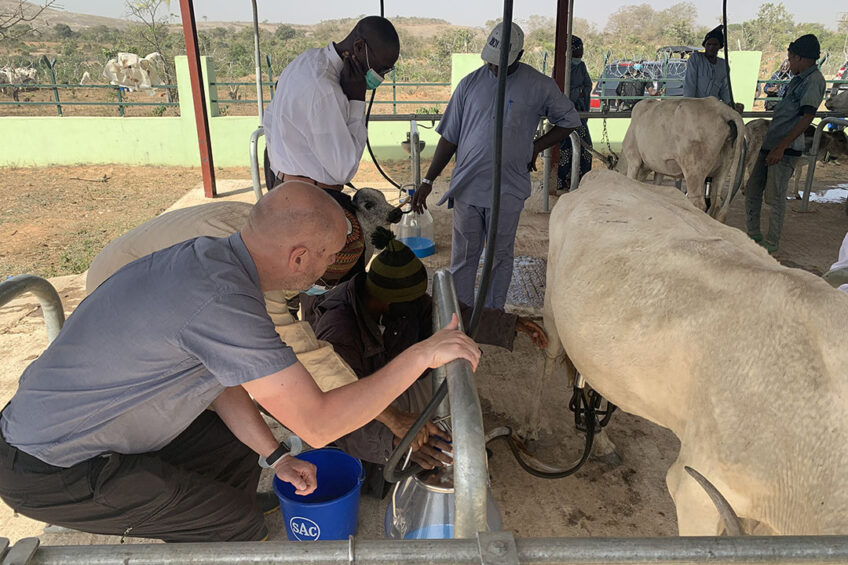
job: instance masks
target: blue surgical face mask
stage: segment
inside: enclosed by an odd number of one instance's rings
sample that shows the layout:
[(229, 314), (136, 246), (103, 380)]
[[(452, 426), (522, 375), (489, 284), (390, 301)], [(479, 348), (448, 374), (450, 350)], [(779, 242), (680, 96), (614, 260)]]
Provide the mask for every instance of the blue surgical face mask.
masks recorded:
[(576, 66), (580, 64), (582, 61), (582, 59), (580, 58), (572, 58), (571, 62), (572, 66)]
[(304, 293), (310, 296), (317, 296), (321, 295), (325, 293), (329, 290), (327, 287), (315, 284), (313, 284), (310, 288), (304, 291)]
[(366, 60), (366, 65), (368, 66), (368, 70), (365, 77), (366, 79), (366, 88), (369, 90), (374, 90), (384, 81), (383, 77), (378, 74), (374, 69), (370, 67), (370, 63), (368, 59), (367, 45), (365, 50)]

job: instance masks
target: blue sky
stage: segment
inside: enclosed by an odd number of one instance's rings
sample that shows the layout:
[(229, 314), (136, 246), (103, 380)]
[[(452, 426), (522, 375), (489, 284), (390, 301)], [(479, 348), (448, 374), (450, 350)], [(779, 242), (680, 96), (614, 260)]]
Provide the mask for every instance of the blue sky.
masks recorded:
[[(379, 13), (379, 0), (320, 0), (312, 2), (297, 2), (289, 0), (258, 0), (259, 21), (311, 24), (323, 20)], [(454, 24), (480, 26), (502, 14), (502, 4), (496, 0), (428, 0), (421, 2), (384, 0), (387, 17), (397, 16), (440, 17)], [(249, 0), (194, 0), (195, 12), (198, 20), (205, 16), (211, 21), (249, 21), (251, 17), (251, 4)], [(837, 7), (841, 0), (791, 0), (783, 2), (795, 16), (797, 22), (819, 22), (833, 28), (839, 17)], [(575, 0), (575, 15), (590, 20), (602, 28), (609, 14), (624, 5), (642, 3), (638, 0), (608, 0), (604, 2)], [(62, 0), (61, 4), (66, 10), (112, 17), (122, 17), (126, 11), (121, 0)], [(516, 0), (514, 16), (518, 20), (534, 14), (554, 17), (557, 0)], [(728, 0), (728, 17), (731, 22), (753, 18), (762, 0)], [(721, 0), (693, 0), (699, 11), (699, 25), (716, 25), (721, 14)], [(658, 11), (677, 3), (676, 0), (654, 0), (647, 2)], [(171, 0), (171, 11), (179, 15), (179, 0)], [(842, 10), (848, 10), (847, 2)]]

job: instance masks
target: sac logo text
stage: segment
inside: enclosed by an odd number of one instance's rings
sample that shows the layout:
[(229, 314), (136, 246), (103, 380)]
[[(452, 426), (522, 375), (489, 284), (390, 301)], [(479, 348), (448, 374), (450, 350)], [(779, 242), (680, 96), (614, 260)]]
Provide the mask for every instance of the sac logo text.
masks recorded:
[(311, 541), (318, 540), (320, 536), (320, 528), (317, 523), (307, 518), (301, 517), (294, 517), (290, 519), (289, 524), (292, 532), (298, 541)]

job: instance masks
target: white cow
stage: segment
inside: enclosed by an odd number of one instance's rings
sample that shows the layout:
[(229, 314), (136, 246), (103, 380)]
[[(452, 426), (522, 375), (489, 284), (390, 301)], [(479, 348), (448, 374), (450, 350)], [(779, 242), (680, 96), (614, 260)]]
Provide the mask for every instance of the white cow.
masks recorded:
[(104, 67), (103, 76), (110, 81), (110, 84), (122, 86), (130, 91), (145, 89), (151, 89), (153, 85), (163, 84), (159, 73), (159, 65), (164, 69), (165, 61), (161, 54), (157, 52), (151, 53), (142, 58), (133, 53), (125, 53), (121, 52), (114, 58), (109, 60)]
[[(0, 69), (0, 83), (5, 83), (9, 85), (37, 84), (37, 69), (33, 68), (20, 68), (4, 67)], [(19, 101), (19, 93), (24, 92), (36, 91), (37, 87), (19, 86), (1, 86), (0, 92), (12, 98), (17, 102)]]
[[(87, 274), (86, 289), (89, 294), (106, 279), (123, 266), (139, 258), (185, 240), (201, 236), (226, 237), (241, 229), (245, 224), (253, 205), (241, 202), (211, 202), (162, 214), (146, 222), (109, 243), (93, 260)], [(358, 190), (353, 199), (356, 215), (366, 239), (366, 264), (374, 250), (370, 237), (378, 226), (388, 227), (390, 223), (397, 223), (401, 218), (401, 210), (387, 202), (383, 193), (375, 189), (365, 187)]]
[(742, 155), (744, 123), (740, 114), (713, 97), (698, 99), (685, 98), (660, 100), (650, 99), (642, 100), (633, 108), (631, 123), (624, 138), (622, 152), (627, 164), (627, 176), (634, 179), (643, 179), (648, 170), (671, 177), (683, 177), (686, 182), (688, 199), (699, 209), (706, 210), (705, 183), (708, 176), (712, 178), (712, 189), (710, 215), (723, 222), (728, 211), (730, 200), (730, 188), (722, 198), (725, 181), (733, 178)]
[(667, 474), (667, 484), (676, 505), (680, 535), (718, 535), (719, 513), (700, 486), (684, 472), (684, 465), (700, 471), (724, 494), (748, 527), (757, 524), (756, 532), (780, 534), (845, 534), (848, 530), (848, 356), (845, 323), (848, 318), (848, 297), (809, 272), (781, 266), (741, 231), (722, 225), (701, 213), (672, 187), (645, 185), (608, 171), (593, 171), (582, 180), (580, 190), (562, 196), (552, 211), (544, 316), (549, 338), (547, 376), (563, 349), (590, 386), (619, 407), (672, 430), (682, 442), (679, 456)]

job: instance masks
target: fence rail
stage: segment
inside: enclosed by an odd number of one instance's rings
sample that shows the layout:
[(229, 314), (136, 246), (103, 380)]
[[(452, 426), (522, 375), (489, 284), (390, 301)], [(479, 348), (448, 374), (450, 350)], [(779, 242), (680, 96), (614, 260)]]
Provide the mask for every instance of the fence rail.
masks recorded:
[[(62, 116), (62, 106), (113, 106), (118, 108), (118, 113), (122, 118), (125, 114), (125, 107), (178, 107), (180, 103), (167, 101), (153, 102), (139, 102), (127, 101), (123, 100), (123, 93), (129, 89), (121, 85), (103, 84), (66, 84), (52, 83), (48, 84), (30, 83), (0, 83), (0, 90), (8, 88), (13, 89), (18, 89), (25, 92), (46, 89), (52, 90), (54, 94), (54, 101), (30, 101), (0, 100), (0, 106), (56, 106), (58, 115)], [(85, 89), (95, 89), (116, 91), (117, 101), (61, 101), (59, 94), (60, 89), (68, 90)], [(151, 85), (150, 90), (156, 89), (173, 90), (178, 89), (176, 85), (159, 84), (161, 85)]]

